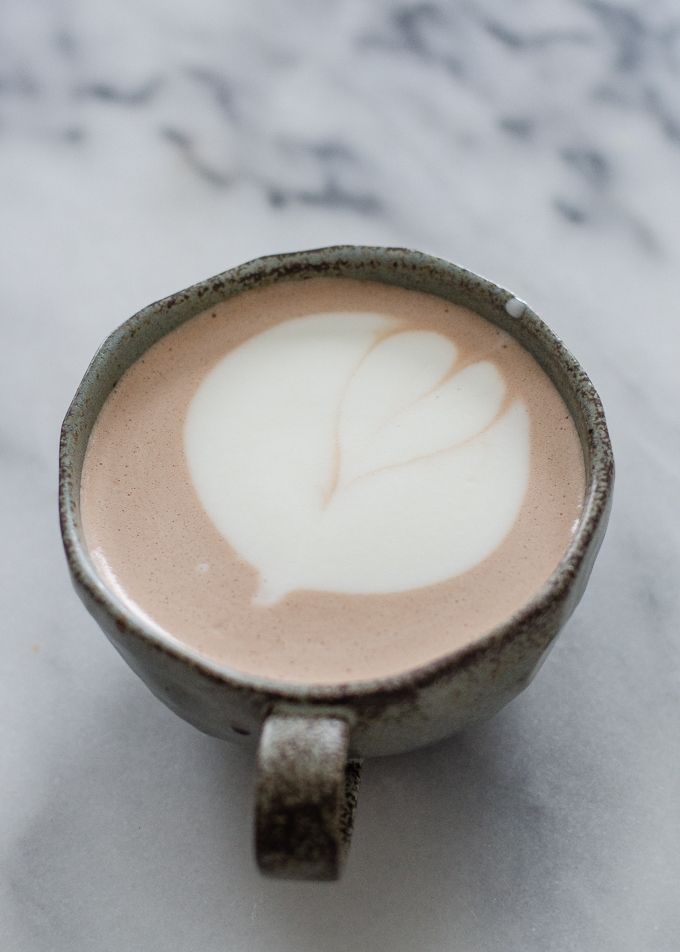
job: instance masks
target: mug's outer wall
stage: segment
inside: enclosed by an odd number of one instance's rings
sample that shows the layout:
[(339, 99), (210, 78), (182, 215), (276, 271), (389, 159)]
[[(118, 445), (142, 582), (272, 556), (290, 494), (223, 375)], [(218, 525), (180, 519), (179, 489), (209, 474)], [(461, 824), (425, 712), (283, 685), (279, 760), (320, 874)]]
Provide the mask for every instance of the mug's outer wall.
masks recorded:
[[(126, 661), (160, 700), (198, 729), (217, 737), (255, 744), (266, 716), (275, 708), (315, 715), (344, 716), (351, 724), (350, 756), (359, 757), (402, 752), (441, 739), (472, 723), (492, 716), (528, 685), (582, 595), (607, 526), (613, 482), (613, 460), (601, 403), (583, 369), (528, 307), (519, 319), (510, 317), (504, 306), (513, 295), (451, 264), (409, 250), (351, 247), (274, 256), (251, 262), (144, 309), (115, 331), (94, 357), (63, 425), (61, 450), (60, 501), (63, 539), (74, 584), (83, 602)], [(279, 683), (239, 674), (200, 657), (178, 642), (144, 625), (107, 590), (89, 560), (80, 522), (80, 477), (88, 438), (103, 403), (119, 378), (153, 343), (191, 317), (238, 292), (284, 280), (299, 280), (319, 276), (370, 279), (431, 293), (472, 309), (512, 334), (542, 365), (564, 398), (577, 426), (584, 454), (587, 478), (584, 513), (576, 536), (553, 576), (528, 605), (498, 628), (468, 648), (407, 673), (378, 681), (317, 687)]]

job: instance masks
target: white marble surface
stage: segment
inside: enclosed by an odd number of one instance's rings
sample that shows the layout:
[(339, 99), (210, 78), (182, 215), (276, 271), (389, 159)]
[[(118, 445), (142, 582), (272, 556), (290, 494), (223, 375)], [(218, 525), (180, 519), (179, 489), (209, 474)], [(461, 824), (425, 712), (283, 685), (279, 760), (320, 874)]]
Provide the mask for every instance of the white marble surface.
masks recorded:
[[(0, 931), (2, 952), (516, 952), (676, 952), (680, 945), (680, 424), (680, 8), (670, 0), (432, 0), (108, 0), (5, 0), (0, 7), (0, 174), (2, 642), (0, 673)], [(250, 854), (252, 763), (246, 752), (200, 735), (157, 702), (110, 647), (70, 590), (56, 523), (56, 461), (59, 424), (96, 344), (118, 323), (150, 301), (259, 254), (341, 242), (404, 244), (442, 255), (490, 277), (531, 302), (584, 364), (604, 399), (617, 456), (618, 480), (613, 519), (587, 594), (534, 684), (494, 720), (426, 751), (366, 763), (352, 856), (343, 882), (330, 886), (268, 882), (257, 877)]]

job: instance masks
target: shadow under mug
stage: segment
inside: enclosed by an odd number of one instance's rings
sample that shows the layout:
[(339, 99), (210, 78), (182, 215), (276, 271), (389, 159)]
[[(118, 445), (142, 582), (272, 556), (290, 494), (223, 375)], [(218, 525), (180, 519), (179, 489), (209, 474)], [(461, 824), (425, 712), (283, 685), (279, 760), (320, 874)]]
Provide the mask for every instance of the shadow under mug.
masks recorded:
[[(362, 758), (406, 751), (442, 739), (470, 724), (491, 717), (528, 685), (583, 593), (606, 528), (613, 486), (613, 457), (601, 401), (583, 369), (535, 313), (506, 290), (448, 262), (407, 249), (343, 246), (260, 258), (148, 306), (117, 329), (98, 350), (79, 387), (62, 427), (60, 458), (60, 514), (64, 545), (76, 592), (119, 652), (155, 695), (180, 716), (207, 734), (257, 747), (258, 767), (255, 819), (256, 856), (261, 872), (281, 878), (331, 880), (338, 878), (349, 846)], [(280, 282), (302, 281), (319, 276), (376, 281), (428, 293), (468, 308), (512, 335), (538, 361), (562, 396), (576, 425), (585, 461), (586, 485), (583, 513), (574, 536), (557, 569), (531, 600), (502, 624), (469, 645), (428, 664), (388, 678), (334, 685), (293, 684), (240, 673), (210, 660), (141, 619), (118, 599), (93, 567), (80, 520), (80, 479), (88, 439), (105, 399), (128, 368), (160, 338), (200, 312), (242, 292)]]

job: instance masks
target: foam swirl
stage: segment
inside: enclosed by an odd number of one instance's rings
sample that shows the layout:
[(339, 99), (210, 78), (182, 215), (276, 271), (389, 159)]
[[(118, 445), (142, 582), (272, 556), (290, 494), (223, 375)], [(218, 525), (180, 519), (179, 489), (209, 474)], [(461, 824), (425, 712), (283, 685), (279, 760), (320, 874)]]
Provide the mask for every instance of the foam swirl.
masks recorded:
[(503, 409), (506, 386), (495, 364), (483, 360), (455, 372), (457, 347), (440, 333), (406, 329), (402, 320), (376, 313), (337, 313), (298, 317), (259, 334), (228, 354), (204, 379), (191, 402), (185, 424), (185, 451), (195, 491), (212, 521), (238, 554), (259, 571), (260, 585), (254, 600), (267, 605), (298, 589), (354, 594), (382, 594), (412, 590), (452, 578), (478, 565), (500, 545), (517, 518), (528, 486), (530, 458), (529, 416), (521, 399)]

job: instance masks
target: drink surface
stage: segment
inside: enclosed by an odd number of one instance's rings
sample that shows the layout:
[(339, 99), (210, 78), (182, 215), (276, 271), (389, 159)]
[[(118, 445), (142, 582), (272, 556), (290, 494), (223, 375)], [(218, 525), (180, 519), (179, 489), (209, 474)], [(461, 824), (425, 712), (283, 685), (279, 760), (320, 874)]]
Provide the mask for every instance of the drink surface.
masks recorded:
[(313, 278), (251, 291), (202, 313), (161, 340), (128, 370), (103, 406), (87, 447), (81, 490), (83, 528), (92, 559), (109, 586), (141, 616), (202, 653), (238, 671), (297, 682), (332, 683), (388, 676), (425, 663), (472, 642), (511, 615), (535, 594), (560, 562), (578, 522), (584, 497), (584, 469), (579, 440), (566, 406), (543, 370), (513, 338), (474, 313), (433, 296), (375, 282)]

